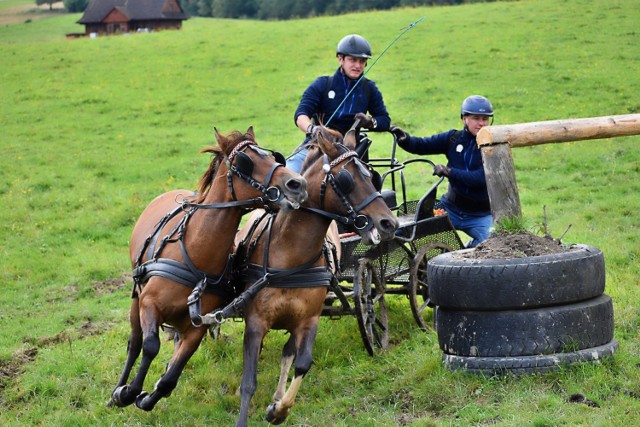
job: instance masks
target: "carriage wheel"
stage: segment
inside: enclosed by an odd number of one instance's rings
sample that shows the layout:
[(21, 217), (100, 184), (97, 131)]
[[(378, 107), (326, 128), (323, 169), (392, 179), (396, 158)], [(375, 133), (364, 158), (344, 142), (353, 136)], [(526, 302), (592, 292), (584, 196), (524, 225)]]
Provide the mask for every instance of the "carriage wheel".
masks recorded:
[(410, 275), (409, 289), (408, 290), (411, 309), (415, 320), (423, 331), (429, 331), (430, 329), (426, 318), (428, 313), (427, 308), (433, 306), (429, 296), (429, 290), (427, 278), (427, 264), (428, 260), (443, 253), (453, 251), (449, 245), (439, 242), (435, 242), (422, 246), (413, 260)]
[(387, 349), (389, 342), (388, 317), (388, 313), (385, 301), (385, 286), (381, 281), (377, 272), (369, 259), (365, 258), (360, 260), (358, 269), (354, 278), (354, 288), (355, 310), (361, 335), (368, 353), (372, 356), (380, 349)]

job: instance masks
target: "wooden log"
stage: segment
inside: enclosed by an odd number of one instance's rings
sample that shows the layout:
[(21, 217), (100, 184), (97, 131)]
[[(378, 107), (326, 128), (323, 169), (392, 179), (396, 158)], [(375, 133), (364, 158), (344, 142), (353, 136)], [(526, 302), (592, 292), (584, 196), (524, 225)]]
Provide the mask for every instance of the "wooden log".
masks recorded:
[(488, 191), (492, 214), (493, 222), (498, 223), (502, 218), (515, 217), (522, 218), (519, 196), (516, 183), (514, 164), (510, 146), (507, 143), (483, 146), (481, 150), (483, 160)]
[(535, 122), (509, 125), (488, 126), (481, 129), (477, 136), (477, 142), (480, 147), (497, 143), (508, 143), (513, 147), (528, 146), (549, 143), (588, 140), (640, 134), (640, 114), (623, 115), (575, 119)]

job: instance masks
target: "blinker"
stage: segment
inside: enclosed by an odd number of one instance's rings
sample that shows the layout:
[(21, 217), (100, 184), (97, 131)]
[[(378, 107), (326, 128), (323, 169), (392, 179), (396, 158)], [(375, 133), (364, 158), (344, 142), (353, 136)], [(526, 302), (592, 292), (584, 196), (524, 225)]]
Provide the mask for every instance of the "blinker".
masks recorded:
[(286, 166), (286, 160), (283, 154), (279, 152), (273, 152), (273, 155), (277, 163), (283, 166)]
[(252, 160), (247, 154), (243, 152), (239, 152), (236, 156), (236, 169), (242, 174), (248, 176), (252, 175), (254, 165)]
[(336, 182), (338, 187), (343, 193), (348, 194), (354, 189), (355, 183), (353, 177), (349, 171), (343, 168), (336, 176)]

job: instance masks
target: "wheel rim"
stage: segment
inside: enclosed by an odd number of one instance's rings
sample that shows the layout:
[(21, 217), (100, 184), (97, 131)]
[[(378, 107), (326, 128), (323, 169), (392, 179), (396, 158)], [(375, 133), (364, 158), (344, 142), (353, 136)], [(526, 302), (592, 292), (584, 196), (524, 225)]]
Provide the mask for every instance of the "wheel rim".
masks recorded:
[(432, 307), (431, 301), (429, 295), (429, 290), (427, 276), (427, 264), (428, 260), (443, 253), (452, 251), (451, 247), (443, 243), (431, 243), (421, 247), (413, 260), (413, 264), (411, 268), (409, 287), (409, 298), (412, 312), (415, 320), (420, 328), (425, 331), (429, 331), (431, 328), (427, 320), (428, 314), (430, 313), (427, 309)]
[(356, 315), (360, 331), (365, 347), (369, 354), (373, 356), (377, 351), (386, 349), (389, 343), (388, 314), (385, 299), (385, 286), (381, 281), (372, 263), (367, 258), (360, 261), (357, 273), (354, 279), (354, 294)]

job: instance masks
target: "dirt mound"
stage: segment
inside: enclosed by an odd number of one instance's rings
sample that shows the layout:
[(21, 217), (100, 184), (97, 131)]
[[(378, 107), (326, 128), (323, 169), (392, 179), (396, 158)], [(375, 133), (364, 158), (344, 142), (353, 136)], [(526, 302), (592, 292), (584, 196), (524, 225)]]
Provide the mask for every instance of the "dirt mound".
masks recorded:
[(471, 251), (465, 251), (459, 255), (462, 257), (477, 259), (492, 259), (519, 258), (565, 252), (569, 249), (556, 240), (550, 237), (541, 237), (528, 232), (512, 233), (501, 232), (493, 234), (486, 240)]

